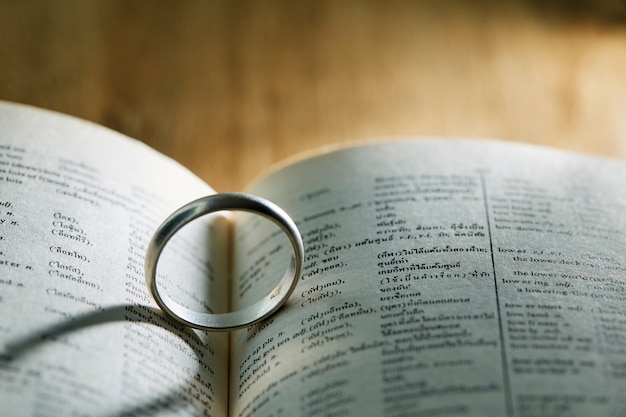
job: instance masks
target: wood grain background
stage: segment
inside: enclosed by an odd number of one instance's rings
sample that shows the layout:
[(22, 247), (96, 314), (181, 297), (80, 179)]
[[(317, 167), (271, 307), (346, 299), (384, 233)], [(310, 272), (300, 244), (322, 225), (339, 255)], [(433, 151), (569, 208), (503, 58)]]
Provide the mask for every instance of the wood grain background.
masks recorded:
[(56, 1), (0, 0), (0, 99), (31, 104), (75, 115), (104, 125), (141, 140), (186, 165), (220, 191), (238, 190), (274, 162), (326, 144), (365, 138), (416, 135), (490, 137), (541, 144), (626, 159), (626, 4), (625, 0), (501, 1), (406, 1), (322, 0), (300, 1), (160, 1), (84, 0)]

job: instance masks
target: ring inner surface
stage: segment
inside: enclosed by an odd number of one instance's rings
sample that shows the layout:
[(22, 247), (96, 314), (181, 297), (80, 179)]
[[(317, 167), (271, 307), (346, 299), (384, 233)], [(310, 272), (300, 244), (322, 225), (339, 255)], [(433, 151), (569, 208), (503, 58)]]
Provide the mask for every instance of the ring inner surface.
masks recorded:
[(267, 213), (240, 211), (221, 211), (199, 217), (176, 230), (164, 246), (156, 266), (156, 281), (157, 301), (162, 308), (176, 319), (192, 327), (208, 330), (230, 330), (244, 327), (273, 312), (285, 301), (299, 277), (294, 277), (301, 267), (302, 245), (298, 232), (277, 224), (285, 220), (270, 218)]

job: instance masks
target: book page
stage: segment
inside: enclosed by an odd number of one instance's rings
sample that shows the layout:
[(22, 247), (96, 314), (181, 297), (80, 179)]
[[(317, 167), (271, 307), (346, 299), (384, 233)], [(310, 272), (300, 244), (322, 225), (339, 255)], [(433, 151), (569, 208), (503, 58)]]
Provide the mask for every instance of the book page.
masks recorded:
[[(474, 141), (422, 141), (418, 140), (340, 150), (288, 166), (265, 178), (250, 190), (274, 201), (294, 217), (301, 230), (305, 244), (305, 265), (298, 287), (286, 306), (264, 323), (236, 333), (232, 336), (231, 414), (236, 417), (261, 416), (546, 416), (626, 416), (626, 193), (626, 166), (529, 146)], [(245, 244), (239, 248), (236, 292), (242, 305), (270, 290), (274, 274), (285, 268), (289, 247), (282, 245), (277, 264), (255, 272), (282, 244), (275, 244), (276, 232), (249, 231), (246, 224), (235, 233)]]
[[(191, 199), (214, 192), (190, 172), (140, 143), (103, 128), (65, 116), (23, 106), (0, 104), (0, 403), (3, 416), (113, 416), (130, 415), (225, 416), (227, 405), (227, 337), (190, 331), (162, 316), (148, 292), (144, 276), (144, 257), (147, 244), (158, 224), (172, 211)], [(211, 281), (227, 266), (217, 244), (208, 249), (209, 239), (224, 239), (225, 224), (219, 219), (189, 228), (167, 246), (158, 276), (170, 295), (196, 309), (226, 310), (227, 289), (210, 285), (213, 297), (207, 301), (204, 296)], [(177, 264), (169, 263), (175, 257), (181, 259)]]

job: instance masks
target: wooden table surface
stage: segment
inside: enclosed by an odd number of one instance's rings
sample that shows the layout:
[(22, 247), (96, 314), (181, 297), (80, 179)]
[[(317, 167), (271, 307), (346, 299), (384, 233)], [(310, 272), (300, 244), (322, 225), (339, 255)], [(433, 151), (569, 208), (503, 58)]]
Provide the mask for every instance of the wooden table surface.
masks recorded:
[(0, 0), (0, 99), (28, 103), (92, 120), (141, 140), (181, 162), (220, 191), (238, 190), (270, 165), (297, 153), (327, 144), (365, 138), (396, 136), (441, 136), (490, 137), (541, 144), (626, 159), (626, 4), (623, 0), (501, 1), (366, 1), (362, 0), (310, 1), (150, 1), (94, 0), (48, 1)]

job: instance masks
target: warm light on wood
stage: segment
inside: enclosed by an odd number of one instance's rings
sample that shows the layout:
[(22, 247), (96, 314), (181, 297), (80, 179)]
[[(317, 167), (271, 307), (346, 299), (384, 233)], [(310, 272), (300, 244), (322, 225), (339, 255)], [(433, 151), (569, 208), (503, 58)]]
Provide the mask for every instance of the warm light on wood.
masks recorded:
[(70, 1), (0, 2), (0, 99), (32, 104), (89, 119), (139, 139), (180, 161), (220, 191), (238, 190), (272, 164), (297, 153), (335, 142), (374, 137), (427, 135), (436, 136), (493, 137), (548, 145), (626, 159), (626, 7), (623, 2), (562, 2), (548, 6), (530, 2), (355, 1), (183, 2)]

